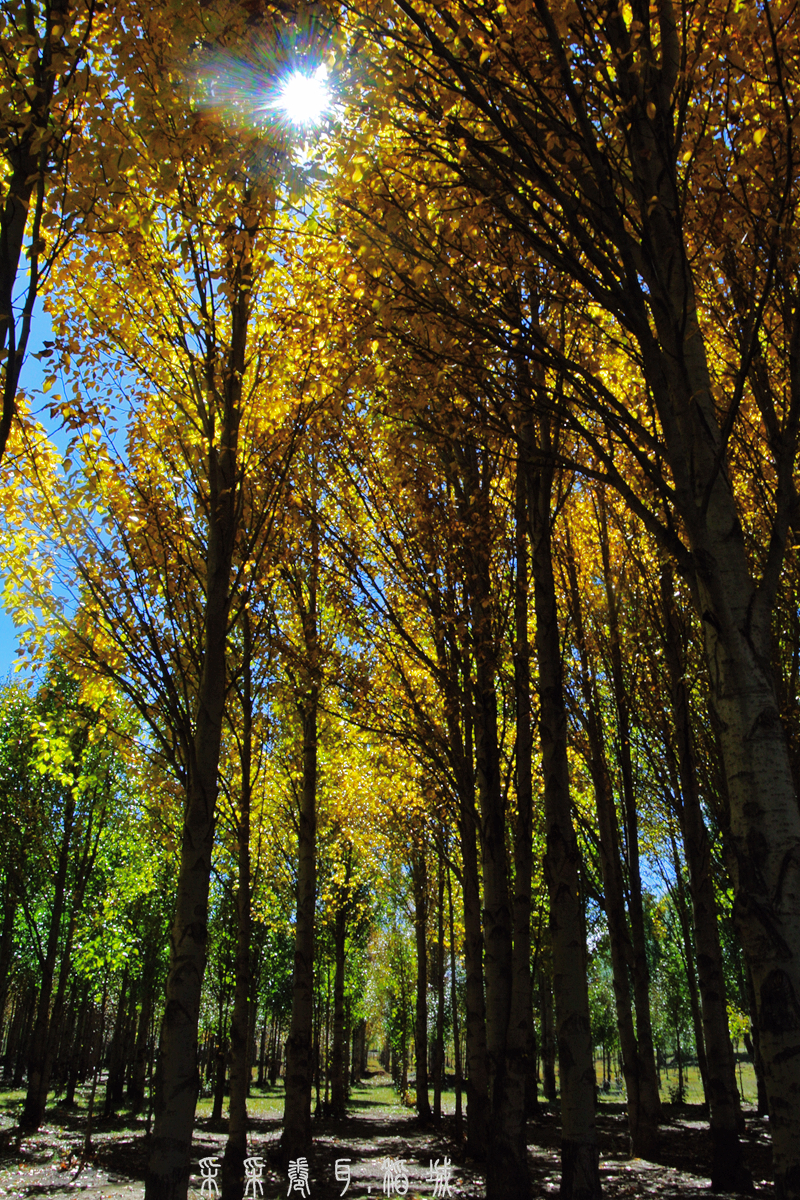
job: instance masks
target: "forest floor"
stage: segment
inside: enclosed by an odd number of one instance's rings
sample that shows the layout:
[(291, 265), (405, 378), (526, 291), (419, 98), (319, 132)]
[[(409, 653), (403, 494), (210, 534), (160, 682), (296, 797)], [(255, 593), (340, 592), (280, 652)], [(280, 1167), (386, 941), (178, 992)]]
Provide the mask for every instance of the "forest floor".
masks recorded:
[[(353, 1090), (346, 1120), (316, 1120), (314, 1148), (309, 1165), (308, 1190), (291, 1192), (318, 1200), (333, 1200), (344, 1193), (349, 1200), (405, 1194), (409, 1199), (448, 1196), (462, 1200), (478, 1200), (486, 1194), (480, 1165), (466, 1158), (455, 1138), (454, 1117), (448, 1113), (435, 1131), (419, 1129), (412, 1111), (402, 1106), (388, 1078), (380, 1072)], [(38, 1134), (21, 1138), (15, 1123), (22, 1094), (0, 1089), (0, 1198), (63, 1200), (141, 1200), (148, 1142), (143, 1119), (122, 1116), (95, 1124), (92, 1155), (81, 1164), (86, 1118), (85, 1109), (52, 1108)], [(665, 1106), (658, 1163), (628, 1159), (624, 1105), (600, 1101), (598, 1118), (603, 1192), (609, 1198), (645, 1197), (649, 1200), (694, 1200), (709, 1187), (710, 1142), (699, 1105)], [(250, 1154), (263, 1156), (263, 1200), (287, 1197), (288, 1176), (273, 1165), (269, 1156), (279, 1140), (282, 1087), (257, 1093), (251, 1101)], [(557, 1113), (545, 1109), (528, 1127), (529, 1155), (534, 1197), (556, 1196), (559, 1188), (559, 1122)], [(199, 1159), (209, 1156), (223, 1157), (227, 1123), (210, 1119), (210, 1101), (201, 1101), (196, 1122), (190, 1200), (211, 1200), (210, 1184), (203, 1191)], [(748, 1112), (745, 1152), (758, 1197), (773, 1197), (768, 1123)], [(385, 1186), (388, 1166), (396, 1184), (408, 1179), (407, 1194)]]

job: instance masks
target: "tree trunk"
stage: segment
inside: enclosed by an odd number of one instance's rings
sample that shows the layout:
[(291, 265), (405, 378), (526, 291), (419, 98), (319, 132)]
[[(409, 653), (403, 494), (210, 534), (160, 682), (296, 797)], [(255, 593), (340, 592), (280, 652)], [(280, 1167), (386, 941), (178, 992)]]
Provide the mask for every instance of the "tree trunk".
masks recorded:
[(466, 980), (465, 1019), (467, 1073), (466, 1084), (467, 1110), (467, 1153), (476, 1160), (485, 1160), (488, 1148), (489, 1110), (483, 951), (483, 938), (477, 844), (478, 817), (475, 801), (475, 775), (473, 759), (472, 683), (469, 655), (459, 643), (453, 625), (448, 623), (436, 638), (437, 653), (445, 691), (445, 715), (450, 749), (458, 791), (459, 811), (458, 817), (462, 859), (462, 886), (464, 925), (464, 955)]
[(231, 342), (220, 385), (212, 378), (208, 393), (220, 403), (219, 424), (208, 437), (205, 466), (208, 489), (204, 619), (198, 654), (202, 664), (196, 701), (194, 727), (186, 730), (186, 789), (174, 918), (170, 938), (170, 957), (155, 1090), (155, 1114), (145, 1186), (145, 1200), (186, 1200), (189, 1179), (192, 1139), (199, 1084), (197, 1034), (208, 937), (208, 899), (216, 813), (219, 762), (227, 684), (228, 621), (231, 599), (231, 569), (239, 516), (239, 471), (237, 459), (250, 296), (249, 266), (240, 262), (232, 272)]
[(536, 623), (536, 644), (539, 670), (540, 726), (543, 766), (546, 833), (545, 873), (550, 897), (550, 922), (560, 1076), (562, 1127), (562, 1164), (561, 1195), (564, 1200), (596, 1200), (601, 1194), (595, 1114), (595, 1083), (589, 1012), (585, 934), (579, 883), (579, 852), (572, 819), (567, 748), (567, 728), (551, 538), (551, 512), (552, 470), (546, 467), (530, 474), (529, 502)]
[(252, 644), (249, 610), (245, 607), (242, 614), (242, 668), (240, 757), (241, 781), (237, 834), (238, 852), (238, 887), (235, 900), (237, 921), (237, 936), (234, 1001), (231, 1023), (231, 1055), (229, 1120), (228, 1135), (222, 1162), (222, 1200), (241, 1200), (244, 1193), (245, 1168), (244, 1163), (247, 1153), (247, 1100), (250, 1078), (250, 998), (252, 982), (251, 973), (251, 869), (250, 834), (252, 783), (252, 727), (253, 705), (251, 668), (252, 664)]
[(437, 1124), (441, 1122), (442, 1112), (442, 1094), (444, 1086), (445, 1065), (444, 1042), (445, 993), (444, 936), (444, 865), (441, 854), (438, 859), (437, 920), (436, 966), (436, 993), (437, 997), (436, 1032), (433, 1049), (433, 1070), (434, 1094), (433, 1119)]
[(528, 1200), (530, 1187), (525, 1140), (524, 1080), (514, 1060), (522, 1048), (514, 1036), (509, 1040), (514, 985), (513, 962), (513, 922), (505, 838), (505, 814), (497, 727), (496, 652), (489, 551), (491, 537), (487, 526), (490, 519), (485, 491), (479, 487), (477, 463), (468, 474), (471, 503), (469, 510), (469, 593), (475, 669), (475, 759), (482, 832), (483, 906), (486, 1000), (486, 1035), (490, 1105), (489, 1140), (487, 1168), (487, 1200)]
[(599, 700), (585, 632), (579, 583), (574, 555), (568, 534), (567, 571), (576, 644), (580, 660), (580, 680), (588, 745), (588, 763), (595, 795), (605, 910), (609, 933), (615, 1006), (625, 1082), (631, 1156), (652, 1159), (656, 1156), (658, 1140), (658, 1118), (651, 1105), (644, 1105), (642, 1099), (641, 1062), (634, 1020), (629, 971), (634, 957), (625, 909), (625, 892), (619, 841), (618, 820), (606, 754)]
[(298, 839), (298, 884), (291, 1022), (286, 1050), (285, 1098), (283, 1138), (283, 1157), (286, 1162), (309, 1154), (311, 1143), (311, 1097), (313, 1078), (313, 1015), (314, 935), (316, 832), (316, 772), (317, 768), (316, 709), (316, 704), (303, 715), (304, 768)]
[(88, 983), (83, 987), (83, 993), (77, 1019), (67, 1072), (66, 1092), (64, 1102), (64, 1107), (72, 1108), (75, 1104), (75, 1093), (81, 1074), (81, 1068), (85, 1053), (85, 1045), (90, 1009), (88, 997)]
[(662, 617), (665, 631), (667, 661), (676, 734), (680, 783), (679, 814), (689, 878), (708, 1077), (708, 1100), (713, 1151), (712, 1188), (721, 1191), (747, 1191), (752, 1189), (752, 1181), (743, 1161), (739, 1132), (739, 1102), (735, 1076), (735, 1064), (729, 1033), (722, 957), (711, 867), (709, 841), (703, 818), (695, 768), (689, 695), (686, 686), (681, 620), (674, 601), (671, 572), (665, 569), (661, 576)]
[(750, 1034), (751, 1046), (746, 1046), (753, 1062), (757, 1086), (757, 1117), (763, 1117), (768, 1115), (768, 1104), (764, 1082), (763, 1067), (760, 1054), (760, 1040), (757, 1022), (755, 999), (752, 981), (749, 971), (746, 967), (746, 983), (751, 1021), (751, 1029)]
[(641, 269), (650, 292), (657, 344), (649, 331), (640, 333), (646, 373), (665, 432), (676, 507), (686, 529), (690, 549), (695, 602), (702, 624), (712, 712), (718, 729), (730, 804), (730, 834), (736, 923), (754, 983), (773, 1146), (774, 1174), (777, 1200), (800, 1200), (800, 849), (800, 812), (771, 664), (771, 618), (794, 494), (781, 477), (776, 491), (779, 514), (759, 582), (752, 576), (736, 498), (725, 464), (725, 446), (698, 313), (691, 266), (676, 209), (659, 199), (667, 183), (661, 149), (653, 155), (652, 124), (638, 121), (634, 137), (637, 172), (659, 200), (649, 207), (648, 225), (659, 251)]
[(611, 945), (612, 975), (618, 1031), (626, 1089), (631, 1156), (652, 1160), (656, 1157), (658, 1141), (658, 1122), (651, 1108), (643, 1105), (641, 1095), (641, 1059), (638, 1049), (629, 978), (629, 964), (632, 953), (624, 903), (624, 890), (619, 849), (617, 820), (611, 783), (601, 741), (601, 735), (594, 711), (591, 720), (593, 729), (589, 739), (596, 742), (592, 755), (592, 773), (594, 782), (600, 840), (600, 854), (604, 885), (605, 907)]
[(18, 901), (16, 890), (10, 877), (10, 870), (6, 871), (4, 894), (2, 931), (0, 931), (0, 1050), (2, 1046), (2, 1038), (5, 1031), (4, 1025), (9, 983), (14, 953), (14, 924)]
[[(212, 1122), (222, 1121), (227, 1074), (227, 1039), (225, 1031), (227, 1020), (227, 1013), (223, 1014), (223, 1005), (221, 1001), (217, 1036), (216, 1049), (214, 1057), (214, 1085), (211, 1118)], [(227, 1009), (227, 998), (224, 1005)]]
[(284, 1166), (301, 1156), (308, 1158), (311, 1150), (311, 1098), (314, 1070), (314, 988), (316, 873), (316, 801), (318, 761), (317, 728), (320, 683), (319, 677), (317, 595), (319, 565), (319, 539), (315, 493), (312, 497), (311, 554), (305, 600), (298, 580), (296, 599), (302, 622), (305, 654), (305, 691), (300, 708), (303, 748), (303, 772), (298, 821), (298, 877), (291, 1023), (286, 1047), (285, 1098), (281, 1151)]
[(673, 865), (676, 881), (674, 900), (680, 926), (683, 944), (687, 981), (698, 1062), (706, 1105), (709, 1103), (709, 1088), (708, 1067), (703, 1029), (701, 1005), (695, 964), (696, 958), (696, 951), (693, 940), (682, 872), (682, 866), (671, 828), (670, 837), (673, 855)]
[(448, 864), (447, 873), (448, 911), (450, 948), (451, 996), (450, 995), (454, 1047), (455, 1099), (455, 1136), (457, 1144), (461, 1142), (463, 1121), (462, 1106), (462, 1093), (463, 1083), (459, 1017), (457, 997), (456, 976), (456, 961), (451, 873)]
[(125, 1061), (124, 1056), (124, 1035), (129, 976), (127, 967), (123, 972), (109, 1054), (109, 1059), (104, 1110), (104, 1116), (108, 1117), (115, 1113), (122, 1099), (124, 1088)]
[(149, 1054), (150, 1025), (152, 1017), (154, 985), (152, 978), (152, 958), (147, 957), (145, 962), (151, 964), (150, 970), (145, 970), (141, 980), (142, 996), (134, 1054), (134, 1061), (129, 1093), (133, 1113), (138, 1113), (144, 1105), (147, 1069)]
[(345, 1043), (345, 953), (347, 922), (346, 900), (343, 900), (336, 914), (334, 934), (335, 969), (334, 984), (333, 1043), (331, 1059), (331, 1116), (342, 1120), (346, 1114)]
[(414, 897), (414, 919), (417, 969), (416, 974), (415, 1042), (416, 1106), (419, 1122), (424, 1125), (430, 1123), (431, 1115), (428, 1088), (427, 1053), (428, 1049), (427, 1028), (428, 1019), (427, 998), (428, 973), (427, 964), (427, 873), (424, 843), (415, 849), (412, 861), (412, 878)]
[(38, 1129), (44, 1117), (47, 1089), (47, 1053), (51, 1014), (51, 1005), (62, 920), (66, 895), (66, 882), (75, 812), (75, 802), (72, 790), (68, 787), (66, 793), (62, 835), (54, 884), (53, 904), (45, 952), (41, 967), (41, 984), (29, 1058), (26, 1100), (20, 1122), (21, 1127), (28, 1132)]
[(363, 1017), (354, 1030), (353, 1041), (351, 1074), (354, 1081), (360, 1081), (366, 1074), (367, 1066), (366, 1021)]
[(17, 1048), (12, 1085), (15, 1089), (20, 1087), (24, 1074), (24, 1066), (29, 1054), (34, 1022), (38, 1010), (37, 1001), (38, 989), (34, 986), (31, 990), (31, 1004), (22, 1008), (22, 1020), (20, 1032), (17, 1044)]
[(515, 485), (515, 558), (516, 562), (515, 599), (514, 687), (516, 716), (516, 818), (513, 843), (514, 865), (513, 922), (514, 933), (512, 962), (513, 980), (508, 1042), (509, 1086), (521, 1094), (523, 1121), (536, 1097), (535, 1077), (532, 1082), (534, 1047), (532, 1004), (531, 935), (531, 899), (533, 864), (533, 737), (531, 707), (530, 645), (528, 636), (529, 614), (529, 574), (527, 496), (527, 473), (524, 466), (518, 462)]
[(598, 498), (601, 549), (608, 611), (610, 650), (610, 673), (617, 719), (617, 754), (621, 776), (628, 886), (631, 955), (630, 962), (636, 1017), (636, 1040), (642, 1157), (656, 1158), (658, 1149), (658, 1125), (661, 1107), (657, 1078), (650, 1006), (650, 977), (646, 946), (638, 834), (638, 819), (632, 766), (630, 704), (623, 666), (616, 591), (611, 569), (604, 493), (600, 492)]
[(541, 976), (541, 1008), (543, 1093), (549, 1104), (554, 1104), (557, 1097), (555, 1066), (556, 1055), (554, 1029), (552, 984), (549, 976), (542, 971)]

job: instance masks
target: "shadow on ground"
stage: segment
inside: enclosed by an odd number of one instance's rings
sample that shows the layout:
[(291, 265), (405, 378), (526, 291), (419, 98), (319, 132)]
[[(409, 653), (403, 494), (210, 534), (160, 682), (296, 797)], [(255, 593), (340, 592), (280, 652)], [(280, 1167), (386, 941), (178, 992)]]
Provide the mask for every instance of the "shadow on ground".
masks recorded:
[[(448, 1195), (459, 1200), (479, 1200), (485, 1193), (481, 1164), (469, 1160), (455, 1137), (455, 1119), (448, 1115), (436, 1129), (420, 1128), (413, 1113), (402, 1106), (385, 1085), (389, 1080), (372, 1080), (372, 1085), (355, 1089), (348, 1116), (342, 1120), (327, 1119), (314, 1121), (314, 1147), (307, 1167), (311, 1200), (331, 1200), (344, 1194), (350, 1200), (406, 1195), (410, 1198)], [(81, 1164), (86, 1114), (56, 1107), (48, 1110), (46, 1123), (36, 1135), (21, 1137), (14, 1123), (14, 1112), (4, 1111), (0, 1120), (0, 1195), (10, 1198), (46, 1197), (55, 1200), (82, 1195), (87, 1200), (141, 1200), (148, 1149), (143, 1119), (127, 1115), (96, 1121), (91, 1158)], [(604, 1195), (612, 1200), (638, 1196), (650, 1200), (694, 1200), (709, 1189), (710, 1140), (700, 1106), (665, 1106), (658, 1163), (628, 1159), (625, 1110), (621, 1104), (600, 1104), (597, 1121)], [(527, 1128), (533, 1197), (557, 1196), (559, 1188), (559, 1113), (543, 1108)], [(263, 1199), (287, 1197), (288, 1176), (274, 1162), (281, 1125), (277, 1112), (258, 1115), (259, 1103), (255, 1098), (249, 1151), (264, 1158)], [(770, 1182), (771, 1154), (767, 1123), (748, 1114), (744, 1151), (760, 1197), (774, 1197)], [(225, 1123), (201, 1117), (195, 1128), (190, 1197), (201, 1200), (200, 1158), (223, 1155), (226, 1135)], [(201, 1198), (211, 1197), (208, 1185)], [(450, 1192), (442, 1190), (445, 1179)]]

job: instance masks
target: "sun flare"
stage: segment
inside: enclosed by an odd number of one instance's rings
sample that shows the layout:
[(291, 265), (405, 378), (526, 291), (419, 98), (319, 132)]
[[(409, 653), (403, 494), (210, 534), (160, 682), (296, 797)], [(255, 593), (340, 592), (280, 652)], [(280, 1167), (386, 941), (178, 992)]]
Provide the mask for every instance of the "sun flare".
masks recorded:
[(331, 94), (327, 79), (328, 73), (325, 66), (321, 65), (311, 74), (296, 70), (287, 78), (281, 87), (276, 107), (281, 109), (290, 122), (300, 125), (314, 125), (319, 122), (331, 103)]

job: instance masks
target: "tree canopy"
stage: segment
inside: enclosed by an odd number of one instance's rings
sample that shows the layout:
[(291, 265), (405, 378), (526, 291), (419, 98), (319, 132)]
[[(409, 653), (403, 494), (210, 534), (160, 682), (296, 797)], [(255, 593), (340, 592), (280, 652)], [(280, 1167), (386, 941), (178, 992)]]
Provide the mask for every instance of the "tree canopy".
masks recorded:
[[(230, 1091), (222, 1200), (244, 1195), (249, 1087), (283, 1080), (282, 1170), (308, 1159), (315, 1111), (339, 1120), (373, 1046), (424, 1124), (439, 1123), (450, 1063), (455, 1079), (455, 1138), (486, 1163), (488, 1200), (529, 1200), (528, 1145), (540, 1095), (560, 1108), (562, 1195), (599, 1198), (598, 1091), (622, 1074), (632, 1155), (658, 1159), (665, 1056), (677, 1061), (680, 1103), (691, 1058), (707, 1108), (711, 1186), (725, 1192), (753, 1188), (743, 1147), (740, 1042), (752, 1059), (758, 1112), (769, 1112), (776, 1196), (800, 1198), (800, 611), (797, 606), (800, 397), (797, 228), (798, 14), (792, 3), (608, 0), (374, 0), (354, 7), (233, 2), (55, 6), (2, 3), (0, 141), (5, 168), (0, 257), (2, 381), (0, 567), (34, 683), (6, 687), (0, 706), (0, 1022), (5, 1070), (28, 1088), (20, 1125), (38, 1128), (53, 1088), (92, 1087), (106, 1078), (105, 1112), (153, 1105), (146, 1200), (184, 1200), (189, 1184), (196, 1102), (210, 1088), (218, 1118)], [(41, 394), (25, 385), (33, 304), (44, 303), (54, 327)], [(319, 107), (294, 124), (285, 85), (312, 80)]]

